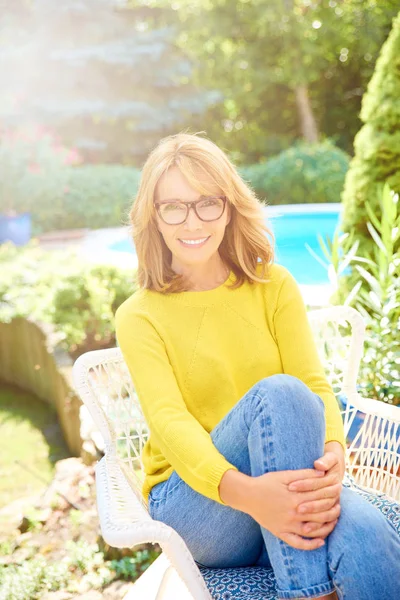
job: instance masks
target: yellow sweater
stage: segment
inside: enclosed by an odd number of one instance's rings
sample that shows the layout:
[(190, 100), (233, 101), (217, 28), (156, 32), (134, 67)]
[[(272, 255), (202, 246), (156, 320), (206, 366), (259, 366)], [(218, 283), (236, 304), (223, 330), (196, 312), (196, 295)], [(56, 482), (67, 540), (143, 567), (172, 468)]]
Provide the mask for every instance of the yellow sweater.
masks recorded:
[(142, 494), (147, 503), (151, 487), (169, 478), (173, 470), (194, 490), (222, 504), (218, 489), (223, 474), (233, 467), (215, 447), (210, 436), (211, 431), (256, 382), (273, 374), (286, 373), (298, 377), (325, 402), (326, 441), (337, 440), (345, 447), (343, 424), (336, 399), (319, 359), (309, 323), (304, 302), (295, 279), (285, 267), (275, 264), (270, 266), (268, 283), (244, 284), (235, 290), (228, 289), (227, 284), (235, 280), (235, 275), (231, 272), (228, 281), (213, 290), (184, 292), (167, 294), (141, 289), (128, 298), (118, 309), (115, 316), (116, 336), (133, 381), (150, 433), (142, 454), (146, 474)]

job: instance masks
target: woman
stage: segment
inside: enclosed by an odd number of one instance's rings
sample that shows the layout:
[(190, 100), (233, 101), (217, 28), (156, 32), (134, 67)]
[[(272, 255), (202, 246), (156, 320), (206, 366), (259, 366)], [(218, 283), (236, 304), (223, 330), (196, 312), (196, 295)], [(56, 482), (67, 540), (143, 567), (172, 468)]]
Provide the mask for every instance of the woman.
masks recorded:
[(343, 487), (345, 438), (339, 408), (318, 357), (302, 297), (293, 276), (285, 268), (273, 263), (273, 235), (265, 225), (262, 206), (221, 149), (199, 135), (180, 134), (163, 139), (146, 160), (138, 193), (130, 214), (138, 260), (138, 281), (140, 289), (121, 305), (116, 314), (116, 334), (151, 433), (142, 454), (146, 475), (143, 491), (151, 516), (170, 525), (182, 536), (199, 566), (220, 567), (260, 565), (274, 568), (280, 598), (337, 598), (349, 600), (393, 600), (400, 597), (400, 540), (390, 522), (374, 507), (350, 489)]

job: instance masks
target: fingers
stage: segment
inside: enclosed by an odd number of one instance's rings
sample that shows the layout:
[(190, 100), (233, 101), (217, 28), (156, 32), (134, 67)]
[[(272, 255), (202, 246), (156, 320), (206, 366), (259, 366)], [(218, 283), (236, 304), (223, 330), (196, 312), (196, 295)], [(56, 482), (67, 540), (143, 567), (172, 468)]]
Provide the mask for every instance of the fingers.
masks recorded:
[(313, 502), (304, 503), (300, 504), (297, 508), (297, 513), (301, 514), (305, 516), (310, 516), (315, 513), (319, 513), (331, 509), (336, 503), (336, 498), (329, 498), (327, 499), (317, 500)]
[(318, 469), (319, 468), (323, 469), (328, 470), (335, 466), (339, 464), (339, 458), (334, 452), (328, 451), (326, 452), (325, 452), (324, 456), (314, 461), (314, 465), (316, 465)]
[(293, 470), (281, 471), (285, 476), (285, 483), (288, 484), (295, 481), (299, 480), (319, 478), (324, 477), (325, 475), (324, 471), (313, 469), (301, 469), (299, 470)]
[(290, 483), (288, 487), (289, 491), (303, 492), (310, 491), (314, 491), (320, 489), (329, 485), (332, 485), (341, 481), (340, 472), (335, 470), (332, 473), (326, 474), (321, 478), (307, 478)]
[(289, 545), (297, 549), (304, 550), (314, 550), (323, 546), (324, 542), (322, 538), (310, 539), (305, 539), (299, 535), (292, 533), (285, 533), (281, 535), (281, 539)]
[(324, 538), (326, 537), (332, 532), (336, 525), (339, 519), (335, 519), (335, 520), (328, 522), (323, 523), (322, 525), (320, 524), (318, 528), (303, 534), (310, 538)]
[(305, 515), (301, 518), (305, 520), (304, 521), (301, 526), (302, 527), (301, 531), (303, 535), (307, 535), (311, 531), (318, 529), (321, 523), (325, 523), (330, 522), (340, 517), (341, 508), (339, 503), (330, 509), (330, 510), (314, 514)]
[(296, 500), (297, 506), (304, 503), (312, 501), (322, 500), (326, 500), (332, 498), (336, 498), (337, 500), (340, 498), (340, 494), (342, 490), (342, 484), (341, 482), (313, 491), (308, 491), (304, 492), (296, 493)]

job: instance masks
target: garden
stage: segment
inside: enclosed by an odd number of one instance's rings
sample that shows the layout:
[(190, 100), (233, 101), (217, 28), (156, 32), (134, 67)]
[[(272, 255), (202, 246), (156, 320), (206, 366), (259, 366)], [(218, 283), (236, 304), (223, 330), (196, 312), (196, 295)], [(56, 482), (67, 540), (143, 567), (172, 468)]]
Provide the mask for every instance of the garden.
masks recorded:
[[(303, 214), (304, 223), (311, 223), (311, 214), (335, 214), (328, 236), (317, 219), (305, 244), (298, 236), (299, 222), (294, 223), (293, 253), (306, 252), (310, 272), (324, 273), (313, 289), (330, 290), (320, 307), (343, 305), (357, 308), (366, 322), (366, 339), (357, 383), (360, 396), (400, 408), (400, 14), (396, 0), (264, 1), (184, 0), (64, 1), (62, 6), (47, 0), (9, 2), (0, 15), (2, 85), (0, 97), (0, 474), (0, 600), (123, 600), (135, 581), (161, 553), (159, 547), (145, 544), (132, 550), (111, 548), (101, 537), (97, 512), (94, 467), (105, 449), (74, 388), (71, 365), (86, 351), (116, 347), (114, 316), (119, 305), (138, 289), (133, 249), (107, 252), (114, 260), (102, 260), (101, 248), (111, 231), (128, 237), (128, 213), (138, 188), (144, 159), (160, 138), (180, 131), (203, 132), (226, 151), (262, 203), (277, 233), (277, 251), (285, 265), (284, 214)], [(96, 239), (95, 261), (83, 252), (90, 236)]]

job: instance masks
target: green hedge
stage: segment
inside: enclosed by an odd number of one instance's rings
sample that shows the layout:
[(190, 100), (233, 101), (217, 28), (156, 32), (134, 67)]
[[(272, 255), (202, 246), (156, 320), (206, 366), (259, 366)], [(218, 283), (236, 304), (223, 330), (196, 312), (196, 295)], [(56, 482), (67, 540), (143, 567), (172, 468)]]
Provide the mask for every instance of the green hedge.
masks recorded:
[(66, 214), (64, 215), (68, 228), (79, 227), (99, 228), (103, 227), (118, 226), (125, 220), (126, 214), (137, 191), (140, 177), (140, 170), (131, 167), (116, 165), (88, 165), (72, 169), (64, 204)]
[(140, 176), (140, 170), (131, 167), (115, 165), (88, 165), (69, 168), (65, 182), (55, 198), (48, 195), (38, 202), (37, 206), (32, 212), (33, 235), (52, 230), (83, 228), (88, 228), (92, 229), (119, 226), (126, 222), (126, 216), (133, 198), (137, 192)]
[[(19, 194), (14, 204), (18, 212), (30, 211), (32, 215), (33, 236), (47, 231), (80, 228), (88, 228), (92, 229), (122, 226), (127, 220), (127, 216), (131, 203), (137, 192), (141, 175), (140, 170), (132, 167), (116, 165), (85, 165), (66, 168), (54, 182), (50, 174), (45, 180), (33, 177), (28, 191)], [(339, 202), (349, 161), (347, 154), (327, 141), (317, 145), (300, 144), (285, 151), (265, 163), (240, 167), (239, 171), (245, 180), (249, 182), (260, 199), (272, 205), (277, 204)], [(41, 187), (36, 193), (34, 187), (40, 183)]]
[(240, 174), (252, 187), (260, 199), (271, 205), (307, 203), (332, 203), (339, 202), (350, 158), (345, 152), (336, 147), (329, 141), (313, 145), (301, 144), (284, 151), (265, 163), (243, 167), (239, 169)]

